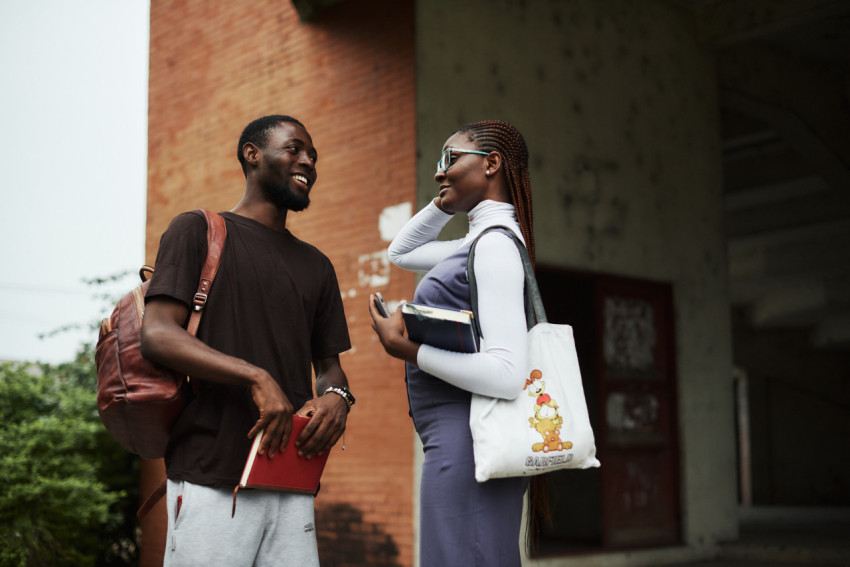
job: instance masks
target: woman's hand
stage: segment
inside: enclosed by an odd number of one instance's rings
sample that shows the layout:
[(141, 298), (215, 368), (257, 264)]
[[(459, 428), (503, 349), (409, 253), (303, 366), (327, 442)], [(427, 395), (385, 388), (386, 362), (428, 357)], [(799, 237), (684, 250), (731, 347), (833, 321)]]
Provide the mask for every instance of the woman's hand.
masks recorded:
[(390, 356), (415, 364), (420, 344), (410, 341), (405, 335), (405, 327), (400, 308), (395, 310), (389, 317), (384, 317), (380, 314), (375, 306), (375, 295), (370, 293), (369, 304), (369, 311), (372, 318), (372, 328), (376, 333), (384, 349)]
[(443, 208), (441, 199), (439, 196), (435, 198), (433, 202), (438, 209), (444, 213), (451, 215), (454, 215), (454, 212), (450, 211), (447, 210)]

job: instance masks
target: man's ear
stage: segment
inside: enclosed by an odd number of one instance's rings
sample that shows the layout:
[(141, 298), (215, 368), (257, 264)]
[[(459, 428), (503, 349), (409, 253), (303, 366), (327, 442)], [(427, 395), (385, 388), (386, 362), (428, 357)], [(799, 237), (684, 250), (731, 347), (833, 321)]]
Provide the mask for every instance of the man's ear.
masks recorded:
[(242, 151), (245, 161), (253, 166), (258, 166), (262, 152), (256, 145), (251, 142), (247, 142), (242, 146)]
[(494, 151), (489, 153), (486, 157), (487, 166), (487, 170), (492, 174), (498, 172), (502, 165), (502, 157), (500, 153)]

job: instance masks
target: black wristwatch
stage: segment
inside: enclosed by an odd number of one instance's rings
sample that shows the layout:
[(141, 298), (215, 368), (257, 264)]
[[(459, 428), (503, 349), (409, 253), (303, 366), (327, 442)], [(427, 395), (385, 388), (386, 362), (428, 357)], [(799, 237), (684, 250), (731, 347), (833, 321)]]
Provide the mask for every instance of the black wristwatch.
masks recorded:
[(347, 406), (348, 412), (355, 403), (355, 399), (348, 388), (343, 386), (332, 386), (327, 388), (324, 393), (326, 394), (330, 392), (337, 394), (343, 398)]

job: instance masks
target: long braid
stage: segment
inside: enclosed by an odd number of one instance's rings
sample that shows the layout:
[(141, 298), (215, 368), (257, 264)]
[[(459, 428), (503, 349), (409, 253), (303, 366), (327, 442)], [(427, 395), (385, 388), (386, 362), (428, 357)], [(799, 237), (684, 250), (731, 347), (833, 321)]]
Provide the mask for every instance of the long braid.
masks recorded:
[(527, 249), (533, 265), (535, 261), (535, 247), (533, 229), (532, 199), (528, 163), (528, 151), (523, 136), (515, 127), (508, 123), (496, 120), (489, 120), (469, 124), (461, 128), (458, 132), (466, 133), (481, 151), (495, 151), (502, 154), (505, 173), (516, 214)]

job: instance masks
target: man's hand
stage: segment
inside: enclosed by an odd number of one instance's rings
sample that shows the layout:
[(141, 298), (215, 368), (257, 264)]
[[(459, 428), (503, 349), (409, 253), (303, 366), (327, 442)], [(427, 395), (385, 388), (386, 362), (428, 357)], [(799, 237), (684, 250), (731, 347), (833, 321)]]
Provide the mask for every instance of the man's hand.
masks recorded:
[(308, 401), (297, 413), (299, 415), (312, 417), (295, 443), (299, 454), (309, 458), (329, 451), (341, 437), (344, 432), (347, 421), (348, 408), (342, 397), (332, 392)]
[(348, 386), (346, 377), (341, 367), (338, 355), (314, 361), (314, 368), (316, 376), (316, 392), (321, 396), (308, 401), (296, 414), (303, 416), (312, 416), (295, 443), (299, 454), (309, 458), (329, 451), (344, 433), (347, 421), (348, 408), (344, 399), (339, 395), (332, 392), (324, 394), (327, 388), (333, 386), (344, 387)]
[(253, 438), (261, 429), (265, 430), (258, 452), (263, 455), (268, 451), (269, 457), (273, 457), (277, 451), (284, 451), (292, 429), (292, 416), (294, 408), (275, 380), (266, 371), (262, 371), (251, 388), (252, 398), (259, 411), (260, 417), (248, 434), (248, 438)]

